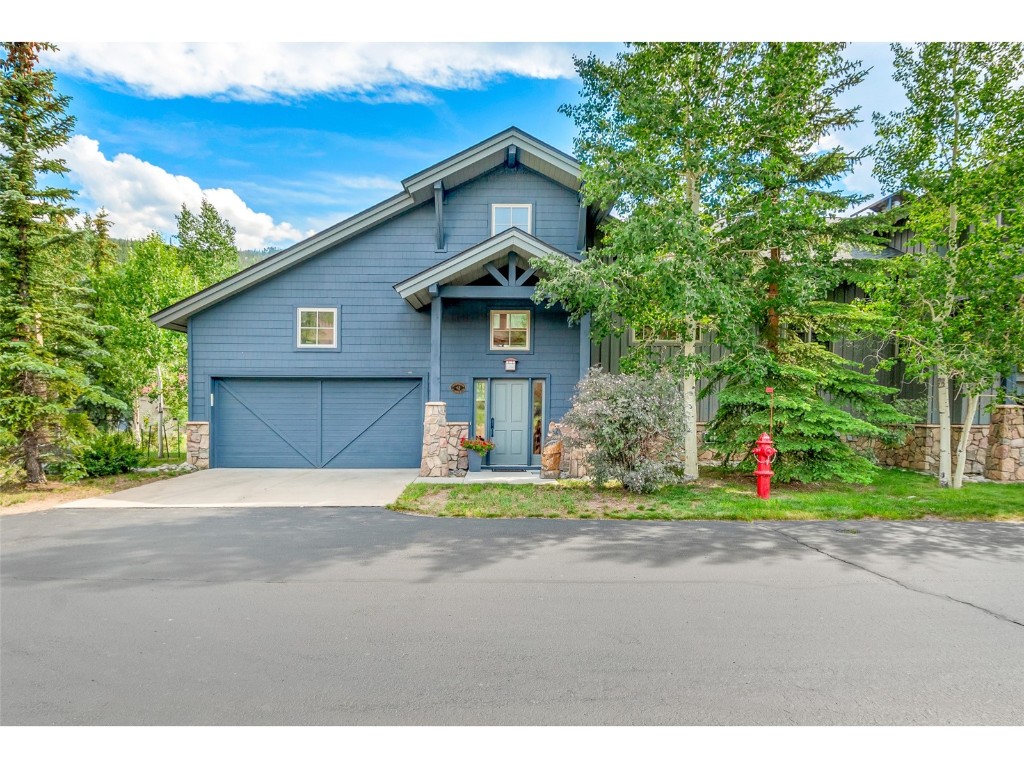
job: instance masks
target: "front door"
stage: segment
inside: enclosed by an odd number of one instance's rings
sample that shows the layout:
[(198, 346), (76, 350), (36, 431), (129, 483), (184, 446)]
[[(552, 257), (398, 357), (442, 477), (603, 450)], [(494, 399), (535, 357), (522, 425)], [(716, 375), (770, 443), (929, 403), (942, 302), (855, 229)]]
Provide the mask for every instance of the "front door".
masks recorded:
[(531, 404), (529, 381), (524, 379), (496, 379), (491, 382), (491, 402), (492, 440), (496, 445), (489, 455), (489, 464), (497, 466), (528, 465), (531, 448), (530, 442), (531, 432), (530, 404)]

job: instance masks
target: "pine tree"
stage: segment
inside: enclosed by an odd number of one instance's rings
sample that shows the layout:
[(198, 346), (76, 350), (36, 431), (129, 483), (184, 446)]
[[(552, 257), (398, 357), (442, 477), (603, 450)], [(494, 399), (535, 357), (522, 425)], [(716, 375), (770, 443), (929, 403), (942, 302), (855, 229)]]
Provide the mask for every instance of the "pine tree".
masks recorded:
[(86, 299), (89, 291), (84, 279), (89, 268), (68, 221), (75, 211), (69, 204), (74, 194), (67, 188), (45, 186), (38, 181), (41, 175), (61, 175), (67, 172), (66, 164), (54, 154), (67, 142), (75, 119), (66, 113), (70, 98), (54, 93), (54, 72), (37, 68), (39, 53), (54, 47), (41, 43), (4, 43), (0, 89), (0, 429), (8, 434), (29, 483), (45, 482), (44, 459), (62, 440), (61, 430), (76, 403), (109, 399), (84, 374), (85, 359), (97, 352), (95, 323), (90, 319)]
[(837, 254), (849, 244), (878, 244), (873, 231), (878, 224), (869, 217), (844, 218), (837, 215), (863, 198), (835, 191), (835, 184), (866, 155), (840, 146), (822, 150), (822, 140), (857, 124), (856, 110), (840, 107), (836, 97), (860, 83), (866, 74), (859, 62), (845, 60), (843, 43), (767, 43), (752, 74), (757, 97), (747, 102), (739, 117), (746, 144), (722, 190), (720, 246), (734, 254), (746, 254), (749, 267), (737, 292), (747, 298), (743, 313), (722, 324), (717, 338), (731, 353), (718, 368), (716, 380), (727, 382), (719, 395), (719, 409), (705, 436), (708, 443), (727, 455), (745, 455), (756, 438), (771, 423), (769, 386), (775, 390), (777, 413), (773, 423), (780, 453), (776, 468), (782, 478), (801, 480), (863, 480), (871, 475), (871, 462), (855, 453), (847, 441), (848, 436), (883, 437), (907, 418), (884, 400), (897, 391), (877, 385), (873, 377), (825, 349), (821, 343), (850, 332), (847, 308), (828, 300), (830, 291), (840, 283), (844, 275)]
[(182, 263), (199, 279), (201, 287), (206, 287), (231, 275), (239, 269), (239, 257), (235, 242), (235, 229), (229, 222), (222, 218), (214, 206), (204, 197), (197, 216), (182, 203), (181, 213), (177, 216), (179, 253)]

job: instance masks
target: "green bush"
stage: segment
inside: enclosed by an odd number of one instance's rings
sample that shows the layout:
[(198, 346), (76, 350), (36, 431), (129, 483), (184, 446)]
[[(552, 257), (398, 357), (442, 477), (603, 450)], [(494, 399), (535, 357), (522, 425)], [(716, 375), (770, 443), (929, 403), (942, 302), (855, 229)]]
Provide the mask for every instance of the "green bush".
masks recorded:
[[(724, 386), (718, 393), (719, 407), (705, 434), (704, 444), (719, 453), (726, 462), (738, 460), (741, 471), (752, 471), (755, 465), (750, 452), (760, 433), (772, 431), (778, 455), (773, 466), (776, 483), (837, 481), (853, 483), (869, 483), (876, 472), (871, 461), (855, 451), (848, 438), (874, 438), (885, 440), (913, 420), (884, 399), (898, 391), (878, 384), (872, 375), (860, 372), (854, 365), (816, 343), (790, 340), (780, 343), (777, 356), (735, 355), (725, 359), (718, 365), (720, 373), (729, 375)], [(770, 397), (764, 389), (774, 387), (774, 416), (769, 415)], [(714, 382), (702, 394), (712, 391)]]
[(120, 474), (125, 473), (140, 466), (143, 458), (141, 450), (137, 448), (129, 435), (119, 432), (99, 433), (83, 447), (76, 458), (87, 476), (95, 477)]
[(678, 380), (665, 372), (649, 378), (630, 374), (609, 374), (593, 369), (577, 386), (572, 408), (562, 421), (569, 428), (564, 439), (583, 448), (592, 478), (600, 486), (610, 479), (619, 480), (625, 489), (637, 493), (649, 493), (673, 479), (671, 469), (682, 439), (683, 420), (682, 395)]

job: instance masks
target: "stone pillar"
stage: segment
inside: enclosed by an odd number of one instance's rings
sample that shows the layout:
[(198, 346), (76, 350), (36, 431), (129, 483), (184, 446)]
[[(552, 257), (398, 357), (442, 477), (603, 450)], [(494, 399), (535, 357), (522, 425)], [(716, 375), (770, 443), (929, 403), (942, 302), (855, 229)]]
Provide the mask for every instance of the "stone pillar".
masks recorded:
[(426, 402), (425, 410), (421, 464), (419, 476), (424, 477), (448, 477), (448, 427), (446, 417), (446, 403), (439, 401)]
[(541, 470), (540, 477), (547, 479), (585, 478), (590, 473), (585, 459), (586, 453), (584, 447), (573, 442), (576, 433), (558, 422), (549, 422), (548, 432), (542, 451)]
[(1024, 406), (1016, 405), (998, 405), (993, 408), (989, 427), (988, 447), (984, 474), (987, 479), (998, 481), (1024, 481)]
[(186, 462), (198, 469), (209, 469), (209, 422), (200, 422), (190, 421), (185, 424), (186, 440)]
[(468, 452), (462, 445), (462, 439), (468, 439), (469, 433), (469, 422), (447, 422), (447, 453), (448, 475), (459, 477), (464, 476), (468, 470)]

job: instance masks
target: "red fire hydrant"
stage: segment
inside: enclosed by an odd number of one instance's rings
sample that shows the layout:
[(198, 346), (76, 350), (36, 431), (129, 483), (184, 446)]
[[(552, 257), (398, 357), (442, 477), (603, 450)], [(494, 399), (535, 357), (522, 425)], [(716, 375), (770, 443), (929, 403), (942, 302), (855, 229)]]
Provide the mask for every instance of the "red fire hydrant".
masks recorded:
[(770, 499), (770, 479), (774, 474), (770, 465), (777, 453), (771, 437), (768, 433), (763, 433), (756, 442), (752, 454), (757, 461), (757, 467), (754, 473), (756, 480), (758, 497), (764, 499)]

